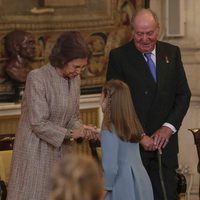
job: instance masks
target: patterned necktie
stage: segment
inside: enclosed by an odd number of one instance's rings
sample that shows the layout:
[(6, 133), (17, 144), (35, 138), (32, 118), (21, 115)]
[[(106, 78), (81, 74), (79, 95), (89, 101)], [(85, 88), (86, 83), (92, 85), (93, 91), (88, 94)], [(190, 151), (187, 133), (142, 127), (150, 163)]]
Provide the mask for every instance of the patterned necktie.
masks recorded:
[(148, 64), (150, 70), (155, 82), (156, 82), (156, 67), (152, 59), (151, 58), (151, 53), (144, 53), (144, 57), (145, 56), (147, 60), (147, 64)]

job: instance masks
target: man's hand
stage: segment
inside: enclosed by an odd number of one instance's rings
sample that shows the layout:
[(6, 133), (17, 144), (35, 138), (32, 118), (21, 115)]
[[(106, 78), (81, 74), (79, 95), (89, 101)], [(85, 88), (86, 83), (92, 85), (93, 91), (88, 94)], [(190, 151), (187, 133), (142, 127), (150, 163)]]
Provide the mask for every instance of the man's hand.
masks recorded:
[(160, 150), (165, 148), (168, 143), (170, 138), (173, 133), (171, 129), (169, 127), (163, 126), (155, 132), (152, 136), (152, 137), (154, 141), (154, 143)]

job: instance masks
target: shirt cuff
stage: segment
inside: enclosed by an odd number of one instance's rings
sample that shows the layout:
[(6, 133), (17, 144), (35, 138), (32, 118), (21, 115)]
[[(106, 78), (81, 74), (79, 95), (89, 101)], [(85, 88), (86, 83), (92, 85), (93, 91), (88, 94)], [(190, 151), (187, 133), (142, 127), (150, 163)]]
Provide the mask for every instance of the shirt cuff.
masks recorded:
[(172, 130), (172, 134), (174, 134), (177, 130), (176, 129), (172, 124), (168, 123), (164, 123), (163, 126), (165, 126), (171, 129)]

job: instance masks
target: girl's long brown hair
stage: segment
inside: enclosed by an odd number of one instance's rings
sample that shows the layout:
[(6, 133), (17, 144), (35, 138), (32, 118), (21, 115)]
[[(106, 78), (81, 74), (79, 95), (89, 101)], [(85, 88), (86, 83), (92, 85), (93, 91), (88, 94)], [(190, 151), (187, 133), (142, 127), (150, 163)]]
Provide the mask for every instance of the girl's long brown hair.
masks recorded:
[(132, 100), (129, 88), (128, 88), (127, 84), (119, 80), (110, 80), (104, 85), (103, 90), (104, 97), (107, 98), (107, 103), (106, 108), (104, 113), (104, 117), (102, 125), (102, 128), (106, 128), (110, 131), (114, 131), (112, 129), (112, 125), (114, 125), (116, 132), (117, 135), (123, 140), (133, 142), (138, 142), (141, 138), (141, 134), (144, 132), (142, 127), (138, 119)]

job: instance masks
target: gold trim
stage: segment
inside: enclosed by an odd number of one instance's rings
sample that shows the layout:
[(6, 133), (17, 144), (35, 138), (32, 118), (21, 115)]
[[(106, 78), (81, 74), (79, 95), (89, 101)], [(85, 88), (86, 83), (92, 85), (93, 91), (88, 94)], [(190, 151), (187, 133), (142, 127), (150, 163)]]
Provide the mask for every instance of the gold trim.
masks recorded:
[(194, 134), (200, 131), (200, 128), (195, 128), (191, 129), (187, 129), (189, 130)]
[(4, 116), (0, 116), (0, 123), (2, 123), (1, 120), (6, 120), (15, 119), (19, 119), (20, 115), (6, 115)]
[(15, 137), (5, 137), (1, 139), (0, 138), (0, 142), (11, 142), (15, 140)]

